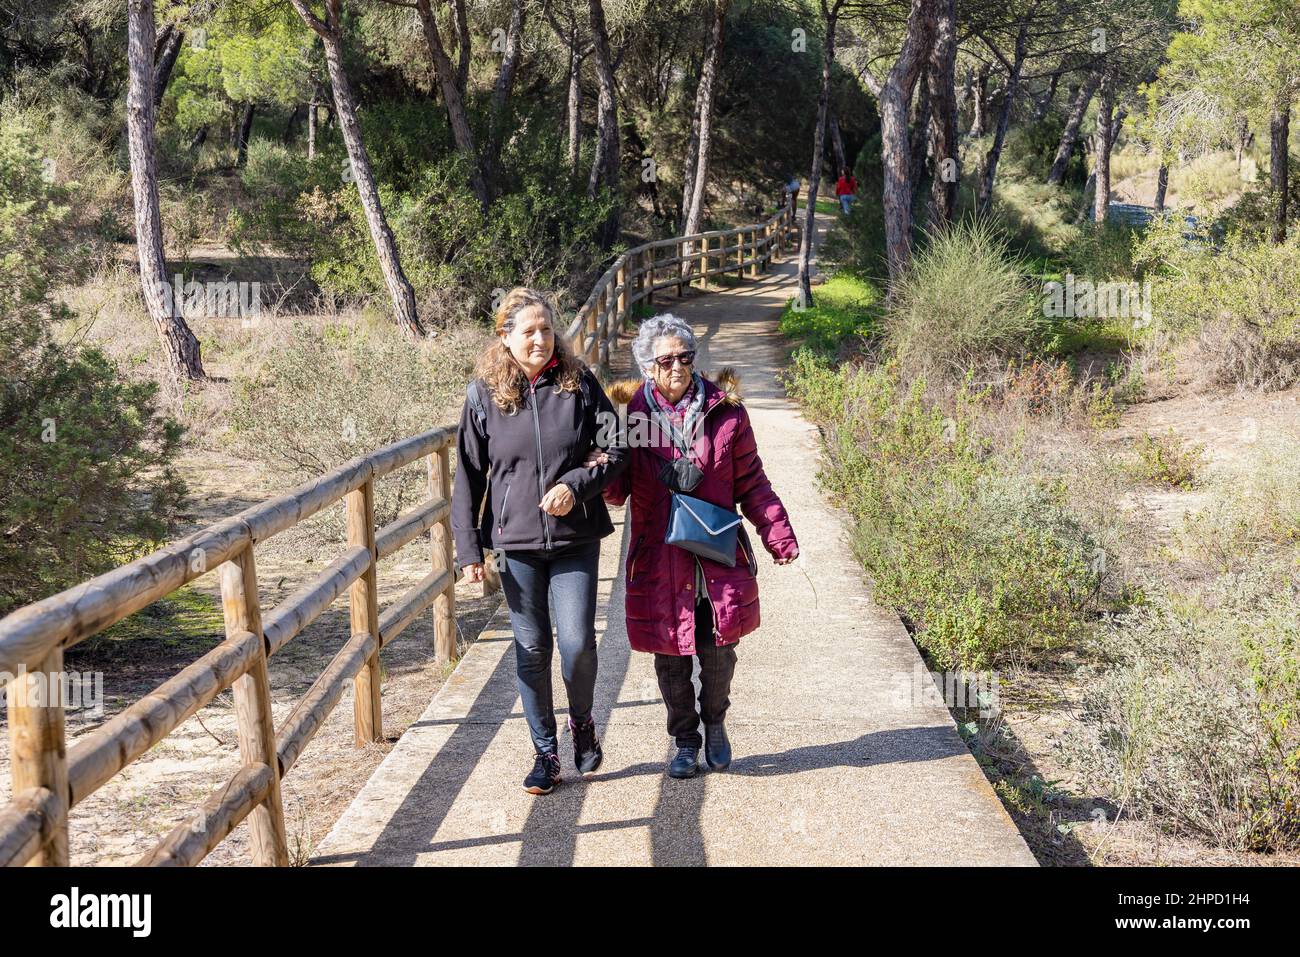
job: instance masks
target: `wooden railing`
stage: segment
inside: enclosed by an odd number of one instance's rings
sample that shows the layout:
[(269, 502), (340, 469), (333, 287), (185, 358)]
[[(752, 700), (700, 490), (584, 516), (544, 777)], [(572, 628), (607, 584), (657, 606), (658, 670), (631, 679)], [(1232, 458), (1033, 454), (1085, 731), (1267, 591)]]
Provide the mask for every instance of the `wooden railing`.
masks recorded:
[[(13, 788), (11, 804), (0, 809), (0, 865), (68, 865), (68, 812), (228, 687), (233, 689), (241, 767), (188, 822), (178, 825), (137, 863), (152, 865), (196, 865), (249, 815), (254, 863), (281, 866), (289, 862), (279, 785), (339, 700), (348, 681), (354, 682), (356, 743), (382, 740), (379, 652), (432, 603), (434, 607), (436, 655), (444, 661), (456, 656), (453, 549), (450, 527), (450, 451), (456, 428), (445, 427), (408, 438), (349, 462), (287, 494), (252, 507), (150, 555), (20, 610), (0, 621), (0, 682), (13, 675), (7, 690)], [(62, 701), (48, 697), (52, 681), (62, 681), (64, 651), (219, 566), (226, 640), (144, 697), (66, 748)], [(265, 615), (259, 604), (254, 547), (342, 499), (346, 501), (348, 548), (326, 568)], [(352, 635), (277, 730), (273, 725), (267, 662), (348, 589)], [(427, 456), (429, 499), (387, 526), (375, 529), (374, 490), (376, 480)], [(376, 562), (390, 555), (430, 530), (432, 571), (385, 610), (378, 606)]]
[[(352, 681), (356, 743), (382, 740), (379, 652), (431, 604), (434, 608), (436, 656), (442, 662), (456, 655), (453, 546), (450, 530), (450, 454), (454, 425), (416, 435), (344, 464), (328, 474), (195, 533), (159, 551), (24, 608), (0, 620), (0, 689), (6, 687), (11, 747), (12, 799), (0, 812), (0, 866), (69, 864), (68, 817), (71, 810), (226, 689), (233, 689), (241, 767), (188, 821), (177, 826), (137, 862), (146, 865), (196, 865), (246, 817), (250, 819), (254, 863), (281, 866), (289, 861), (279, 785)], [(62, 702), (48, 697), (52, 683), (62, 680), (64, 651), (219, 567), (226, 640), (68, 748)], [(755, 276), (783, 253), (796, 227), (790, 205), (760, 224), (652, 242), (626, 251), (603, 275), (567, 332), (577, 352), (604, 367), (632, 306), (671, 286), (682, 296), (689, 284), (727, 273)], [(254, 547), (340, 500), (346, 500), (348, 548), (326, 568), (273, 609), (260, 608)], [(348, 590), (352, 634), (277, 730), (273, 725), (267, 661)], [(374, 526), (375, 480), (427, 456), (429, 499), (382, 529)], [(431, 574), (383, 610), (378, 606), (376, 563), (431, 531)]]
[(584, 357), (589, 364), (608, 368), (611, 349), (617, 346), (618, 337), (636, 302), (652, 302), (655, 291), (675, 287), (680, 298), (688, 285), (698, 281), (706, 288), (710, 277), (729, 274), (757, 276), (774, 259), (778, 261), (797, 230), (794, 203), (789, 202), (765, 221), (728, 230), (719, 230), (656, 241), (627, 250), (604, 272), (565, 333), (575, 353)]

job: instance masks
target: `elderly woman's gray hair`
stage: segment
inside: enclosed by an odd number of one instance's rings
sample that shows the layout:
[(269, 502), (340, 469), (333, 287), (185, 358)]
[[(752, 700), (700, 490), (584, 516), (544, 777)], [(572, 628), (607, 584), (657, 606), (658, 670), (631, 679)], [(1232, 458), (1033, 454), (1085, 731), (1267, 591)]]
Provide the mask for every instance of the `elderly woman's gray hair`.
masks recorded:
[(696, 351), (696, 340), (689, 324), (684, 320), (669, 313), (664, 313), (643, 321), (640, 325), (638, 333), (631, 345), (632, 352), (638, 368), (645, 374), (645, 369), (653, 363), (655, 355), (655, 343), (662, 338), (678, 338), (683, 342), (688, 350)]

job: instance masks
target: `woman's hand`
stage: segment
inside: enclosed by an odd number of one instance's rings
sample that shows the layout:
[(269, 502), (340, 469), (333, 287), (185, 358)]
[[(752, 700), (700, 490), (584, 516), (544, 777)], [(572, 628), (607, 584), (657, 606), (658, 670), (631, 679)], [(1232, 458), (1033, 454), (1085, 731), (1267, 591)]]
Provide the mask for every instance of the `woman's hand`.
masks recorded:
[(588, 453), (582, 467), (587, 468), (593, 468), (605, 464), (609, 461), (608, 456), (603, 450), (598, 447), (594, 446)]
[(473, 583), (480, 583), (484, 581), (484, 565), (481, 561), (477, 563), (471, 563), (464, 566), (465, 576), (465, 581)]
[(548, 514), (555, 516), (562, 516), (570, 512), (576, 503), (576, 499), (573, 492), (567, 485), (560, 483), (549, 490), (539, 503), (539, 507)]
[(774, 559), (774, 563), (777, 565), (787, 565), (796, 561), (799, 557), (799, 553), (797, 549), (794, 554), (781, 559)]

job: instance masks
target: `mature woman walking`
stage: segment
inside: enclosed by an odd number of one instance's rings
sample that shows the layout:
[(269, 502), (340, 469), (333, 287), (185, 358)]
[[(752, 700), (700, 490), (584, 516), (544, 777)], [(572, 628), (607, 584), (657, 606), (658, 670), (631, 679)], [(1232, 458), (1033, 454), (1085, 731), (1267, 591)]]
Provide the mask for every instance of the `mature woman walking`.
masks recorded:
[(484, 550), (495, 550), (514, 634), (518, 687), (535, 752), (534, 766), (523, 787), (533, 794), (548, 794), (561, 779), (551, 677), (552, 647), (558, 641), (569, 708), (575, 765), (581, 774), (595, 771), (603, 754), (592, 715), (597, 659), (595, 632), (596, 587), (600, 540), (614, 530), (600, 492), (626, 468), (626, 455), (617, 446), (606, 449), (602, 463), (588, 468), (583, 462), (617, 415), (597, 380), (554, 331), (555, 310), (540, 293), (520, 286), (505, 295), (494, 317), (497, 339), (482, 352), (462, 411), (451, 519), (458, 565), (465, 567), (468, 581), (483, 581)]
[[(695, 776), (702, 742), (709, 767), (721, 771), (731, 763), (731, 749), (724, 725), (739, 638), (754, 631), (760, 624), (756, 559), (735, 507), (756, 527), (760, 540), (778, 565), (792, 562), (800, 552), (785, 509), (764, 472), (747, 410), (741, 402), (735, 375), (725, 368), (714, 383), (695, 370), (696, 340), (688, 324), (668, 313), (643, 322), (631, 349), (645, 380), (615, 386), (614, 398), (627, 404), (628, 469), (604, 489), (604, 500), (618, 506), (630, 497), (630, 543), (625, 572), (627, 629), (632, 649), (654, 654), (658, 682), (667, 710), (667, 727), (678, 748), (667, 772), (675, 779)], [(701, 683), (698, 706), (692, 680), (693, 658), (699, 658)], [(607, 458), (595, 453), (587, 460), (593, 464)], [(703, 743), (698, 729), (702, 718), (705, 730)]]

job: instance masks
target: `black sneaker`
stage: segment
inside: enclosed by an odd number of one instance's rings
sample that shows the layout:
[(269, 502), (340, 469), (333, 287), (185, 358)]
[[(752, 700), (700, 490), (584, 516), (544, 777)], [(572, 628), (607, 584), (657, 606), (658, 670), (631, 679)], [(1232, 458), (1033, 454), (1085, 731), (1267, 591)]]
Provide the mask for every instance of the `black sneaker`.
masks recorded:
[(524, 780), (524, 789), (530, 793), (538, 795), (549, 794), (561, 780), (560, 763), (557, 753), (552, 752), (536, 754), (534, 768)]
[(592, 773), (599, 768), (603, 758), (603, 754), (593, 718), (589, 717), (581, 724), (575, 724), (572, 718), (569, 719), (569, 727), (573, 736), (574, 758), (575, 765), (580, 774)]
[(673, 778), (690, 778), (695, 776), (698, 770), (698, 748), (690, 747), (679, 747), (669, 766), (668, 771), (669, 776)]

